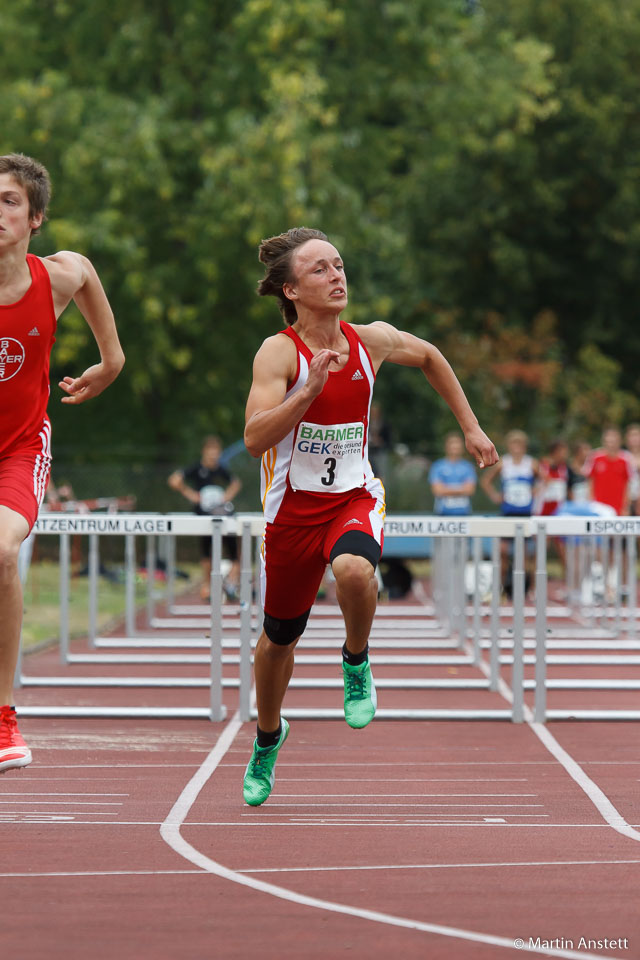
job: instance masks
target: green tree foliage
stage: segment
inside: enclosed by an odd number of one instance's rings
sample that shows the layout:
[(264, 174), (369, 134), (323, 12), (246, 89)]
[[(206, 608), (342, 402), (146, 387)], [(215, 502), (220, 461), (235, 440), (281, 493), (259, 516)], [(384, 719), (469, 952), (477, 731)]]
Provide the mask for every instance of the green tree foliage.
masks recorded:
[[(51, 169), (55, 190), (50, 221), (32, 246), (41, 255), (62, 247), (82, 250), (96, 263), (116, 313), (128, 361), (124, 374), (104, 398), (81, 409), (63, 408), (53, 390), (52, 414), (58, 450), (70, 456), (181, 459), (204, 432), (219, 431), (227, 440), (240, 436), (253, 355), (262, 339), (280, 327), (276, 306), (254, 296), (260, 270), (255, 251), (261, 238), (300, 223), (324, 228), (344, 254), (351, 286), (350, 320), (385, 319), (439, 344), (450, 354), (485, 426), (498, 435), (516, 424), (546, 438), (562, 429), (595, 430), (603, 413), (602, 395), (619, 398), (606, 407), (608, 416), (636, 415), (640, 350), (635, 273), (640, 243), (640, 126), (638, 113), (640, 0), (615, 7), (606, 0), (508, 0), (479, 7), (438, 0), (339, 3), (335, 0), (196, 0), (128, 1), (17, 0), (0, 11), (2, 110), (0, 151), (18, 150), (41, 158)], [(449, 415), (415, 371), (389, 367), (381, 376), (378, 391), (399, 439), (428, 450), (450, 425)], [(52, 379), (77, 371), (94, 358), (91, 335), (72, 308), (61, 321)]]

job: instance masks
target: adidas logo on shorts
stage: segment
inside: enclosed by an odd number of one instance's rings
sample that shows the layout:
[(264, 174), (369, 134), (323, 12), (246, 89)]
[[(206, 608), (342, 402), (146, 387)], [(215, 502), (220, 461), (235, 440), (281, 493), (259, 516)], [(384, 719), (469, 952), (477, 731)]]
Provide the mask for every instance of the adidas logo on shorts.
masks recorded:
[(38, 329), (36, 325), (29, 333), (28, 336), (40, 336), (39, 330)]
[(360, 380), (364, 379), (362, 374), (360, 370), (356, 370), (356, 371), (352, 376), (351, 380), (353, 381)]
[(352, 518), (343, 525), (346, 526), (351, 524), (354, 524), (363, 525), (362, 521), (356, 518)]

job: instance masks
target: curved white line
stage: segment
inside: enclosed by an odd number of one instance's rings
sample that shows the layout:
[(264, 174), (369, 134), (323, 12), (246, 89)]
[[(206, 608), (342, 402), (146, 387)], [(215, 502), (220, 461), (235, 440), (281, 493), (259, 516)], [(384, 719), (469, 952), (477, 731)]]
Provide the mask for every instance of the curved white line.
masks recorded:
[[(160, 828), (161, 837), (176, 853), (207, 872), (227, 880), (299, 905), (402, 928), (501, 947), (515, 950), (514, 939), (505, 938), (438, 924), (424, 923), (375, 911), (349, 906), (304, 895), (232, 870), (206, 856), (185, 840), (180, 833), (180, 829), (199, 794), (233, 743), (242, 725), (238, 711), (228, 723), (215, 746), (183, 790)], [(577, 960), (611, 960), (606, 957), (581, 951), (530, 948), (525, 940), (520, 952)]]
[(528, 717), (527, 722), (530, 728), (546, 748), (558, 761), (572, 778), (584, 792), (606, 822), (619, 833), (626, 837), (636, 841), (640, 841), (640, 832), (632, 827), (618, 811), (606, 795), (559, 743), (544, 725), (533, 722), (532, 718)]
[[(600, 788), (560, 744), (544, 724), (536, 723), (532, 711), (525, 702), (523, 711), (525, 722), (547, 750), (555, 758), (591, 801), (607, 824), (622, 835), (635, 841), (640, 841), (640, 832), (630, 825)], [(498, 686), (499, 692), (507, 702), (512, 703), (514, 695), (503, 679), (499, 677)], [(489, 678), (489, 667), (481, 658), (479, 666), (485, 676)], [(470, 645), (465, 640), (465, 647), (470, 653)]]

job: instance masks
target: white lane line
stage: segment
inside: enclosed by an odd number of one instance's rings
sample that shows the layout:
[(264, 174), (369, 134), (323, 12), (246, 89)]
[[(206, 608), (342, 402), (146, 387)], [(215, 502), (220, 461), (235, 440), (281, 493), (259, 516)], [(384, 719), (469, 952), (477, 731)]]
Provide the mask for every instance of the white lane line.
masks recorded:
[(385, 797), (393, 798), (397, 797), (418, 798), (449, 798), (472, 797), (489, 797), (493, 798), (502, 797), (512, 798), (521, 797), (535, 797), (539, 794), (531, 793), (524, 794), (482, 793), (440, 794), (422, 793), (416, 794), (403, 792), (399, 794), (388, 793), (346, 794), (341, 793), (337, 794), (297, 794), (288, 794), (278, 793), (278, 798), (299, 798), (303, 799), (314, 798), (340, 798), (347, 799), (364, 797), (369, 798), (380, 798)]
[[(279, 764), (279, 768), (324, 767), (334, 768), (339, 767), (401, 767), (405, 768), (410, 767), (441, 766), (449, 767), (460, 766), (467, 768), (471, 766), (488, 766), (492, 767), (503, 766), (558, 766), (552, 761), (523, 761), (519, 760), (509, 761), (419, 761), (384, 761), (362, 762), (357, 761), (349, 762), (327, 761), (299, 762), (282, 760)], [(227, 762), (219, 766), (224, 767), (239, 767), (246, 768), (246, 763)], [(462, 745), (458, 745), (458, 749), (462, 749)]]
[[(586, 795), (606, 822), (621, 835), (640, 842), (640, 832), (627, 822), (603, 791), (586, 773), (578, 763), (559, 743), (544, 724), (536, 723), (531, 710), (525, 702), (523, 712), (525, 721), (530, 729), (545, 747)], [(507, 702), (513, 703), (513, 693), (501, 677), (498, 683), (499, 692)], [(489, 668), (482, 658), (479, 665), (482, 672), (489, 678)], [(465, 641), (465, 648), (470, 649), (469, 641)]]
[(65, 796), (112, 797), (128, 797), (130, 794), (118, 793), (106, 793), (64, 792), (56, 792), (52, 791), (42, 792), (25, 791), (17, 792), (7, 792), (3, 791), (2, 796)]
[(93, 812), (84, 810), (82, 811), (64, 810), (50, 811), (43, 810), (31, 811), (24, 811), (16, 810), (14, 811), (4, 811), (0, 812), (0, 822), (14, 822), (10, 819), (14, 817), (28, 818), (30, 819), (45, 816), (76, 816), (118, 816), (118, 812), (113, 812), (101, 810)]
[(95, 877), (128, 876), (155, 876), (194, 875), (209, 876), (208, 872), (201, 869), (185, 869), (183, 870), (133, 870), (111, 871), (69, 871), (26, 873), (0, 873), (0, 878), (32, 878)]
[[(534, 830), (540, 827), (550, 827), (556, 830), (564, 830), (571, 827), (580, 830), (609, 830), (609, 824), (602, 821), (595, 823), (504, 823), (498, 824), (486, 822), (468, 823), (450, 820), (455, 814), (447, 813), (440, 816), (450, 818), (445, 822), (431, 820), (421, 825), (429, 827), (452, 826), (461, 827), (493, 827), (497, 826), (516, 828), (523, 830)], [(290, 827), (294, 818), (290, 817), (278, 822), (256, 819), (252, 822), (233, 820), (190, 820), (186, 827)], [(158, 820), (76, 820), (63, 826), (74, 826), (143, 827), (161, 827), (164, 821)], [(39, 813), (23, 811), (18, 815), (24, 819), (2, 821), (8, 823), (31, 823), (23, 817), (39, 817)], [(406, 823), (383, 824), (383, 826), (406, 827), (414, 828), (422, 820), (412, 820)], [(81, 816), (118, 816), (116, 814), (83, 810)], [(399, 814), (406, 820), (408, 814)], [(631, 825), (640, 828), (640, 822)], [(333, 820), (326, 824), (334, 827)], [(59, 811), (52, 816), (62, 816)], [(529, 814), (528, 816), (540, 816), (537, 814)], [(507, 814), (510, 818), (516, 814)], [(371, 817), (372, 813), (365, 816)], [(300, 819), (299, 815), (294, 819)]]
[(517, 804), (481, 803), (458, 803), (454, 804), (444, 803), (385, 803), (351, 802), (347, 804), (328, 802), (306, 803), (271, 801), (269, 807), (341, 807), (372, 807), (395, 808), (414, 807), (425, 808), (434, 807), (438, 808), (449, 807), (455, 808), (464, 807), (498, 807), (502, 809), (506, 807), (533, 807), (542, 808), (544, 804), (533, 804), (521, 803)]
[(534, 722), (530, 710), (526, 707), (526, 717), (529, 727), (542, 743), (564, 768), (571, 778), (576, 782), (596, 808), (606, 822), (615, 830), (624, 836), (636, 841), (640, 841), (640, 832), (632, 827), (620, 813), (602, 790), (587, 774), (547, 729), (544, 725)]
[(102, 769), (129, 768), (137, 770), (142, 769), (163, 768), (187, 768), (194, 769), (200, 765), (196, 762), (192, 763), (120, 763), (86, 764), (82, 763), (74, 764), (39, 764), (35, 770), (26, 772), (33, 773), (43, 769)]
[[(420, 931), (461, 940), (484, 943), (513, 950), (514, 946), (513, 938), (500, 937), (438, 924), (424, 923), (371, 910), (367, 910), (304, 895), (230, 869), (211, 859), (187, 842), (180, 833), (180, 829), (202, 789), (207, 783), (242, 728), (242, 723), (237, 712), (228, 723), (209, 755), (186, 785), (160, 828), (161, 837), (174, 851), (195, 865), (221, 878), (299, 905), (402, 928)], [(546, 956), (554, 956), (578, 960), (606, 960), (603, 956), (574, 951), (550, 949), (530, 952)]]
[[(424, 811), (417, 813), (410, 812), (404, 813), (377, 813), (370, 810), (365, 813), (358, 814), (361, 818), (366, 816), (367, 819), (380, 818), (391, 820), (414, 818), (420, 819), (426, 817), (442, 817), (443, 813)], [(320, 814), (316, 812), (302, 813), (291, 814), (297, 819), (305, 817), (316, 819), (320, 816), (327, 820), (332, 819), (345, 822), (343, 813), (326, 813)], [(528, 811), (527, 813), (519, 814), (509, 812), (503, 814), (508, 817), (535, 818), (548, 818), (551, 814), (534, 814)], [(478, 810), (471, 813), (452, 813), (449, 809), (446, 814), (447, 818), (462, 817), (477, 818), (481, 815)], [(255, 814), (242, 812), (241, 817), (251, 817), (255, 818)], [(281, 813), (271, 812), (268, 816), (281, 817)], [(267, 816), (268, 811), (261, 811), (261, 816)], [(496, 812), (492, 811), (488, 816), (496, 816)]]
[[(241, 874), (285, 873), (308, 872), (327, 872), (393, 870), (413, 870), (515, 867), (608, 865), (628, 865), (639, 864), (640, 860), (604, 860), (602, 861), (564, 861), (473, 863), (434, 864), (356, 866), (277, 868), (254, 868), (238, 870)], [(61, 871), (39, 872), (8, 872), (0, 873), (0, 879), (76, 878), (83, 877), (171, 876), (196, 875), (206, 877), (210, 876), (210, 872), (203, 869), (171, 870), (129, 870), (107, 871)]]
[[(104, 801), (106, 802), (96, 801), (89, 801), (85, 802), (79, 801), (52, 801), (47, 798), (46, 803), (49, 805), (63, 806), (64, 805), (89, 806), (121, 806), (123, 802)], [(17, 805), (25, 805), (30, 804), (37, 805), (44, 801), (19, 800), (11, 801), (0, 800), (0, 804)]]
[(608, 865), (635, 865), (640, 864), (640, 858), (630, 860), (584, 860), (550, 861), (480, 862), (411, 864), (392, 864), (361, 866), (357, 865), (327, 866), (319, 867), (245, 868), (237, 871), (241, 873), (257, 874), (274, 873), (302, 873), (355, 871), (400, 870), (463, 869), (517, 867)]

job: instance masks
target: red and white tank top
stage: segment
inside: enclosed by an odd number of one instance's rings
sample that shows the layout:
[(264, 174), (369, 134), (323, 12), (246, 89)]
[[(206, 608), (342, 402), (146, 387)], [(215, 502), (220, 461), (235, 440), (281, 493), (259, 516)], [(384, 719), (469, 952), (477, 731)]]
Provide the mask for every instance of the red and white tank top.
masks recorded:
[[(374, 477), (368, 461), (368, 435), (369, 413), (375, 376), (372, 361), (363, 343), (349, 324), (340, 321), (341, 329), (349, 344), (349, 357), (344, 368), (329, 373), (325, 386), (293, 429), (276, 445), (262, 454), (261, 495), (266, 520), (293, 523), (302, 520), (321, 522), (352, 497), (354, 490), (365, 488), (377, 497), (383, 495), (381, 482)], [(306, 384), (313, 353), (295, 332), (290, 328), (280, 331), (292, 339), (297, 349), (297, 373), (287, 392), (286, 397), (293, 395)]]
[(56, 320), (49, 274), (41, 259), (28, 253), (27, 259), (32, 281), (31, 286), (20, 300), (12, 304), (0, 305), (0, 456), (5, 456), (36, 441), (44, 431), (48, 440), (49, 425), (45, 415), (49, 396), (49, 364), (50, 352), (55, 340)]

